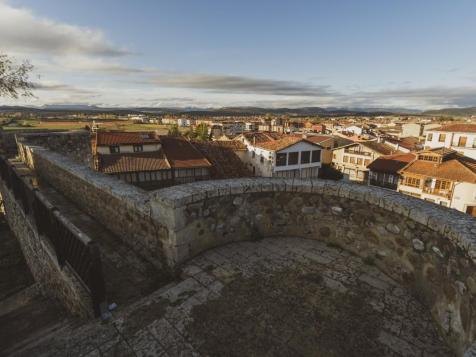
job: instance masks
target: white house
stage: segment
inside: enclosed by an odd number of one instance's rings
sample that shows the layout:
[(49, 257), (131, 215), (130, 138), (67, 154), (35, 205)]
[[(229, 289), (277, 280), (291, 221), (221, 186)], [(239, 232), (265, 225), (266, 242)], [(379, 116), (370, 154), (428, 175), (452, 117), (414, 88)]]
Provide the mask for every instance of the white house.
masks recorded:
[(189, 127), (191, 124), (191, 120), (186, 118), (181, 118), (177, 119), (177, 125), (180, 127)]
[(425, 143), (425, 147), (430, 149), (443, 147), (450, 148), (462, 154), (471, 158), (476, 159), (476, 124), (452, 124), (436, 129), (432, 129), (427, 132)]
[(322, 147), (319, 145), (301, 137), (287, 136), (274, 140), (270, 138), (266, 141), (255, 140), (251, 141), (243, 136), (241, 141), (247, 146), (247, 152), (242, 159), (250, 168), (255, 176), (272, 177), (282, 177), (317, 178), (321, 164), (321, 157)]
[(353, 125), (351, 126), (349, 126), (342, 129), (342, 131), (348, 132), (352, 132), (354, 134), (359, 136), (363, 134), (363, 128), (361, 126)]

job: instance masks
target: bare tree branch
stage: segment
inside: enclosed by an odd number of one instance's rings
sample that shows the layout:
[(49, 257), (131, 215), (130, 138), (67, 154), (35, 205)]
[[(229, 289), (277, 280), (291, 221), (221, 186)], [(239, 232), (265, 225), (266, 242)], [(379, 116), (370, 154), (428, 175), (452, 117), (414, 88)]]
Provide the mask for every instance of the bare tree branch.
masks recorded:
[(33, 68), (29, 61), (26, 60), (20, 64), (16, 64), (8, 55), (0, 53), (0, 97), (5, 97), (18, 98), (20, 95), (28, 97), (34, 96), (31, 91), (34, 87), (33, 83), (29, 81), (29, 74)]

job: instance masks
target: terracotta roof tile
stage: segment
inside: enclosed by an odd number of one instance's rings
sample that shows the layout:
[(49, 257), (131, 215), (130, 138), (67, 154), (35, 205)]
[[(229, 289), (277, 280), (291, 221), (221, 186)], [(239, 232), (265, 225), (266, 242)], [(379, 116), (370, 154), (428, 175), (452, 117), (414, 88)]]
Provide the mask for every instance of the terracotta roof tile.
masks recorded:
[(104, 146), (116, 145), (127, 144), (133, 144), (156, 143), (160, 143), (159, 137), (153, 132), (107, 132), (97, 131), (97, 145)]
[(476, 124), (475, 124), (456, 123), (458, 124), (452, 124), (444, 126), (443, 127), (429, 130), (430, 131), (442, 132), (440, 131), (448, 132), (460, 132), (464, 133), (465, 132), (469, 132), (476, 133)]
[[(252, 176), (252, 173), (236, 154), (234, 145), (227, 145), (230, 143), (225, 141), (226, 145), (223, 141), (203, 142), (199, 141), (192, 141), (193, 144), (213, 165), (210, 171), (212, 178), (220, 179), (225, 178), (248, 177)], [(243, 146), (246, 151), (246, 148), (240, 141), (233, 141), (233, 143), (237, 143)]]
[(462, 182), (476, 183), (476, 161), (468, 157), (458, 154), (457, 154), (452, 158), (448, 159), (439, 164), (433, 162), (421, 160), (416, 160), (400, 171), (403, 174), (408, 173), (430, 177)]
[(270, 151), (278, 151), (286, 148), (299, 142), (303, 141), (320, 147), (320, 145), (319, 145), (301, 137), (290, 136), (286, 136), (278, 140), (269, 141), (265, 142), (257, 143), (256, 146), (264, 149)]
[(98, 155), (98, 171), (109, 174), (114, 173), (134, 172), (149, 171), (157, 171), (170, 169), (170, 166), (160, 150), (154, 152), (132, 153), (125, 153)]
[(363, 142), (361, 142), (357, 143), (360, 144), (372, 150), (384, 155), (388, 155), (392, 154), (397, 153), (395, 149), (391, 146), (383, 143), (380, 143), (376, 141), (367, 141)]
[(396, 173), (407, 165), (412, 161), (416, 159), (416, 155), (411, 153), (406, 154), (397, 154), (385, 156), (381, 156), (376, 159), (366, 166), (371, 170), (376, 172), (391, 173)]
[(244, 145), (241, 141), (237, 140), (216, 140), (218, 141), (208, 142), (209, 144), (225, 148), (227, 148), (231, 149), (235, 151), (245, 151), (247, 150), (246, 145)]
[(161, 136), (160, 139), (162, 144), (162, 148), (168, 161), (173, 168), (190, 168), (211, 167), (210, 163), (197, 148), (194, 147), (189, 141), (182, 137)]

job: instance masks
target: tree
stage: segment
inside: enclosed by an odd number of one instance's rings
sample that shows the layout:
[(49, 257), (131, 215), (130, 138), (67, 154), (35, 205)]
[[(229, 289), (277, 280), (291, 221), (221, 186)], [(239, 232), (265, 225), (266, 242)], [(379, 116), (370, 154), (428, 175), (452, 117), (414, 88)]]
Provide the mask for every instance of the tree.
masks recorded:
[(169, 128), (168, 133), (169, 136), (181, 136), (181, 133), (177, 124), (174, 124)]
[(195, 132), (197, 139), (201, 141), (207, 141), (209, 140), (208, 127), (205, 123), (201, 123), (196, 127)]
[(32, 71), (33, 67), (27, 60), (20, 64), (16, 64), (9, 56), (0, 53), (0, 97), (4, 96), (5, 97), (17, 98), (20, 96), (31, 96), (33, 95), (31, 91), (35, 86), (29, 80), (29, 73)]

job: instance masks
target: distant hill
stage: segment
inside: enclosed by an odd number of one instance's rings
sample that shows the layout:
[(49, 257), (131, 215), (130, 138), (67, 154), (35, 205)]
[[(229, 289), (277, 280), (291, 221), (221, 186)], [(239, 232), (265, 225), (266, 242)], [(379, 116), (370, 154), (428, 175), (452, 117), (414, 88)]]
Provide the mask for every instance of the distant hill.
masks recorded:
[(74, 112), (91, 113), (109, 113), (132, 114), (142, 113), (161, 114), (191, 114), (199, 116), (217, 116), (260, 115), (271, 114), (297, 116), (310, 116), (317, 115), (326, 117), (339, 116), (372, 116), (398, 114), (417, 114), (418, 112), (414, 110), (402, 108), (331, 108), (311, 107), (289, 108), (237, 107), (207, 108), (171, 108), (149, 107), (101, 107), (92, 105), (70, 104), (62, 105), (46, 105), (39, 107), (11, 106), (0, 106), (0, 112), (15, 112), (19, 111), (23, 112), (46, 113), (70, 113)]
[(446, 108), (438, 110), (432, 110), (426, 111), (421, 114), (425, 115), (430, 115), (451, 116), (467, 116), (476, 115), (476, 107), (469, 107), (465, 108)]

